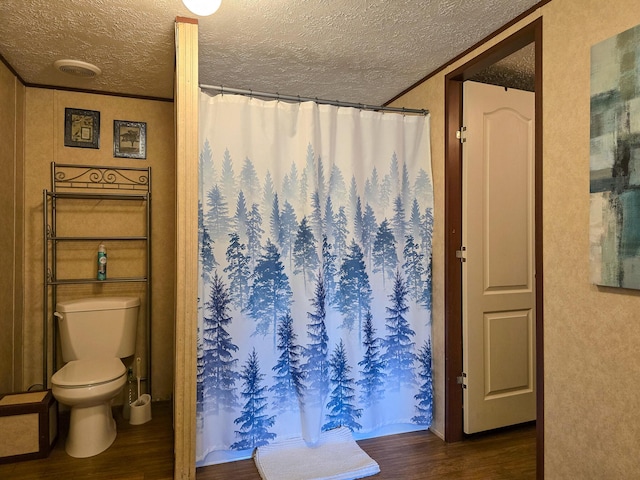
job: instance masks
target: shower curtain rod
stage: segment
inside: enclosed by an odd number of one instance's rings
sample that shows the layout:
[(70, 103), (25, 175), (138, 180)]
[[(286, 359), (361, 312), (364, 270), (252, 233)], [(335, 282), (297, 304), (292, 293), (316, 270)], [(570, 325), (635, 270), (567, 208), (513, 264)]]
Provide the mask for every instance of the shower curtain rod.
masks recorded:
[(351, 107), (366, 110), (413, 114), (427, 115), (430, 111), (422, 109), (414, 109), (399, 107), (378, 106), (322, 99), (307, 97), (284, 95), (276, 93), (269, 93), (250, 90), (219, 86), (207, 85), (201, 84), (200, 87), (204, 90), (212, 90), (220, 92), (222, 94), (226, 93), (243, 95), (246, 96), (297, 102), (311, 101), (316, 103), (336, 106), (341, 107)]

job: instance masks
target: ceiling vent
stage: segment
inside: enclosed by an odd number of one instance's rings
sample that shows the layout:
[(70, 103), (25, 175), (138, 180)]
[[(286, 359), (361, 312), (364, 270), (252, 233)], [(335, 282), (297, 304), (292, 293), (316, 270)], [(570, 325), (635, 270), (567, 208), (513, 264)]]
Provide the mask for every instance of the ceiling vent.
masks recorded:
[(101, 74), (101, 69), (92, 64), (78, 60), (64, 59), (55, 61), (53, 65), (58, 70), (64, 73), (78, 77), (89, 78), (93, 78)]

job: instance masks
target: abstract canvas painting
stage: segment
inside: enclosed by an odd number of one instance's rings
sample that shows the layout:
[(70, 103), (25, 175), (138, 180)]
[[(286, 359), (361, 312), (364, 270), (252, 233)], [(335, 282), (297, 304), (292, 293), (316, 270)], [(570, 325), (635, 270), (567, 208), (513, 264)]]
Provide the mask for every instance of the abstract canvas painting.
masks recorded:
[(591, 47), (590, 138), (590, 252), (591, 282), (598, 285), (636, 289), (640, 289), (640, 51), (640, 25), (612, 37)]

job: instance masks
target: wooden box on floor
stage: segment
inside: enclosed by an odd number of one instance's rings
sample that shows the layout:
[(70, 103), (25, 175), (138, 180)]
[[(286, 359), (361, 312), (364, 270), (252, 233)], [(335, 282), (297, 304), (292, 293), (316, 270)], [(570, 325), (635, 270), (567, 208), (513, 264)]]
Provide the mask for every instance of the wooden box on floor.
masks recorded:
[(42, 391), (0, 395), (0, 447), (0, 464), (47, 457), (57, 437), (58, 431), (58, 410), (57, 403), (50, 390)]

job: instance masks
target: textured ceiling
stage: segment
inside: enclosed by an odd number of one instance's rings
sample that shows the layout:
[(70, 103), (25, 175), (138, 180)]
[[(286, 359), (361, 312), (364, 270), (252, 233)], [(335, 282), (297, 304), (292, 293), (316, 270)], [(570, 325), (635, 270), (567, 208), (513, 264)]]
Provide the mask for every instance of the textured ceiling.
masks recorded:
[(535, 83), (535, 49), (533, 44), (529, 44), (511, 55), (488, 67), (474, 76), (469, 80), (512, 88), (528, 91), (534, 91)]
[[(537, 3), (537, 0), (223, 0), (222, 5), (214, 16), (199, 18), (200, 83), (259, 91), (379, 105), (392, 98)], [(27, 84), (52, 86), (168, 99), (173, 97), (174, 47), (174, 24), (176, 16), (194, 17), (179, 0), (0, 0), (0, 54)], [(74, 77), (54, 70), (53, 61), (66, 58), (80, 60), (97, 65), (103, 74), (92, 79)]]

